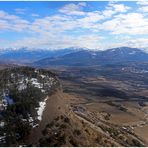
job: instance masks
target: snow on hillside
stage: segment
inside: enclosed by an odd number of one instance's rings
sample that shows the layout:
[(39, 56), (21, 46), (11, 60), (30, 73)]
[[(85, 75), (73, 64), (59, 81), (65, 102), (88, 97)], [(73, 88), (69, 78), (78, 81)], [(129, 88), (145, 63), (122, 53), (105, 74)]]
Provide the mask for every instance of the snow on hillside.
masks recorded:
[(41, 121), (42, 119), (42, 115), (44, 110), (46, 106), (46, 102), (48, 98), (47, 96), (44, 100), (44, 101), (39, 102), (39, 108), (36, 109), (38, 109), (37, 112), (38, 116), (37, 119)]
[[(46, 105), (47, 97), (48, 94), (52, 88), (52, 86), (56, 85), (57, 83), (57, 79), (51, 75), (50, 74), (50, 73), (36, 69), (33, 70), (35, 71), (29, 72), (28, 73), (26, 72), (22, 73), (22, 71), (20, 72), (11, 71), (11, 72), (8, 76), (10, 77), (5, 79), (7, 79), (6, 85), (4, 90), (3, 88), (3, 92), (0, 92), (1, 95), (2, 93), (2, 99), (0, 103), (0, 109), (2, 110), (6, 110), (8, 105), (11, 105), (15, 103), (11, 97), (10, 97), (9, 93), (10, 93), (9, 89), (11, 88), (15, 88), (18, 93), (33, 87), (33, 88), (37, 88), (37, 90), (40, 90), (43, 96), (45, 96), (46, 98), (45, 99), (41, 98), (42, 99), (38, 102), (39, 107), (34, 109), (36, 109), (37, 117), (35, 117), (39, 120), (43, 119), (42, 118), (42, 115)], [(32, 123), (34, 119), (29, 114), (29, 121), (32, 126), (34, 126), (34, 124)], [(24, 118), (23, 120), (25, 120)]]

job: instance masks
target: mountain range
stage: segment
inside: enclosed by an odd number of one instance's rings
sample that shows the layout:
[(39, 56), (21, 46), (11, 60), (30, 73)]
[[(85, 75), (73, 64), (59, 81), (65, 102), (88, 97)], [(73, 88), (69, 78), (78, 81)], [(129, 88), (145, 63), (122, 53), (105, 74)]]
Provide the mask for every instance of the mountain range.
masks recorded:
[(73, 52), (62, 56), (46, 58), (35, 62), (33, 64), (34, 66), (38, 66), (40, 67), (45, 66), (43, 67), (50, 66), (89, 66), (110, 64), (114, 64), (126, 62), (141, 62), (148, 61), (148, 53), (147, 53), (143, 50), (137, 48), (121, 47), (120, 48), (116, 48), (110, 49), (103, 51), (98, 51), (82, 50)]
[(144, 50), (136, 48), (124, 47), (120, 47), (118, 48), (114, 48), (101, 51), (100, 50), (96, 51), (80, 48), (69, 48), (57, 50), (53, 50), (41, 49), (31, 50), (26, 48), (22, 48), (18, 50), (9, 49), (5, 50), (0, 50), (0, 63), (12, 63), (25, 64), (38, 67), (59, 66), (85, 66), (98, 65), (111, 64), (127, 62), (139, 62), (148, 61), (148, 53)]
[(49, 57), (47, 58), (53, 57), (60, 56), (73, 52), (75, 50), (82, 50), (80, 49), (68, 48), (56, 50), (40, 49), (30, 49), (26, 47), (18, 49), (15, 49), (11, 48), (2, 50), (1, 48), (0, 53), (0, 62), (7, 62), (12, 63), (10, 62), (19, 63), (28, 63), (36, 61), (41, 59), (45, 58)]

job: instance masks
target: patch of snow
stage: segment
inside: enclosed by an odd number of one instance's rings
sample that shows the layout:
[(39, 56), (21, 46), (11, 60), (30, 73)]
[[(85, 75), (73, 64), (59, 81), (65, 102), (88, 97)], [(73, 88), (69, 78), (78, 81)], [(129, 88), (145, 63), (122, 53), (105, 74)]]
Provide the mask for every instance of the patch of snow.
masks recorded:
[(46, 102), (48, 98), (47, 96), (43, 102), (39, 102), (39, 107), (37, 111), (38, 116), (37, 119), (41, 121), (42, 119), (42, 115), (44, 110), (46, 106)]
[(38, 127), (38, 124), (34, 124), (36, 125), (33, 125), (33, 128)]
[(26, 147), (26, 145), (19, 145), (19, 147)]
[(14, 74), (12, 72), (11, 74), (11, 78), (14, 78)]
[(92, 56), (96, 56), (97, 54), (93, 52), (92, 51)]
[(39, 72), (36, 68), (34, 72), (37, 73)]
[(27, 85), (23, 83), (19, 85), (18, 88), (19, 91), (23, 90), (27, 88)]
[(32, 85), (34, 85), (34, 87), (41, 88), (43, 87), (43, 84), (40, 84), (36, 78), (32, 78), (31, 81)]
[(30, 116), (32, 115), (28, 114), (28, 119), (29, 123), (33, 128), (34, 124), (34, 119)]
[(6, 122), (1, 121), (0, 123), (0, 127), (4, 127), (5, 123)]
[(142, 70), (141, 73), (148, 73), (148, 70)]
[(45, 93), (45, 90), (43, 89), (41, 89), (41, 92)]
[(37, 79), (35, 78), (31, 78), (31, 82), (35, 83), (36, 81), (37, 83)]
[(49, 81), (53, 81), (55, 79), (51, 77), (50, 76)]
[(43, 75), (39, 75), (43, 78), (47, 77), (44, 75)]
[(133, 51), (128, 54), (135, 54), (136, 52), (137, 51)]
[(0, 140), (4, 139), (6, 136), (0, 136)]
[(113, 49), (110, 51), (113, 52), (117, 50)]
[(3, 141), (5, 141), (6, 136), (0, 136), (0, 142)]
[(148, 70), (138, 70), (134, 69), (132, 70), (131, 71), (131, 72), (136, 73), (148, 73)]
[(25, 79), (26, 83), (28, 83), (28, 77)]
[(29, 123), (34, 121), (32, 117), (30, 115), (29, 119)]
[(26, 122), (27, 120), (28, 119), (23, 119), (21, 120)]

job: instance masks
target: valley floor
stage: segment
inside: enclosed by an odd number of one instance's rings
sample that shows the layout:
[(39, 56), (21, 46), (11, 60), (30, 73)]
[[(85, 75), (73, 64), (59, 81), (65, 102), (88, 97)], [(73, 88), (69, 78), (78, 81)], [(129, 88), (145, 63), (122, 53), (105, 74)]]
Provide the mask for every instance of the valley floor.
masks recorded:
[[(143, 117), (140, 115), (147, 115), (139, 109), (137, 103), (132, 103), (124, 102), (124, 107), (128, 108), (128, 112), (121, 111), (116, 107), (105, 102), (94, 101), (91, 102), (82, 97), (76, 95), (72, 95), (65, 93), (61, 91), (57, 91), (57, 92), (48, 98), (45, 110), (43, 115), (42, 120), (39, 125), (39, 127), (34, 128), (30, 136), (29, 143), (33, 146), (93, 146), (145, 146), (148, 144), (146, 132), (147, 128), (147, 121), (140, 119)], [(55, 135), (59, 132), (64, 134), (63, 142), (59, 143), (60, 138)], [(60, 117), (68, 118), (68, 122), (63, 121)], [(145, 128), (142, 133), (140, 129)], [(52, 142), (49, 141), (52, 136)], [(137, 110), (137, 115), (136, 113), (132, 113)], [(55, 134), (51, 135), (52, 131)], [(44, 135), (43, 131), (46, 131)], [(145, 108), (142, 109), (145, 110)]]
[[(74, 113), (90, 121), (93, 125), (98, 126), (106, 133), (111, 137), (119, 144), (123, 146), (136, 146), (137, 143), (133, 144), (127, 140), (134, 136), (141, 141), (143, 145), (148, 146), (148, 133), (147, 135), (148, 127), (148, 99), (147, 86), (148, 88), (146, 73), (133, 73), (129, 71), (122, 71), (122, 68), (112, 69), (109, 73), (107, 68), (105, 69), (96, 70), (100, 68), (91, 69), (87, 68), (82, 69), (76, 68), (78, 69), (66, 69), (56, 70), (59, 76), (63, 86), (63, 91), (71, 95), (75, 98), (80, 98), (81, 102), (74, 101), (76, 106), (82, 108)], [(118, 132), (113, 132), (114, 128)], [(126, 139), (127, 136), (130, 136), (130, 138)], [(101, 70), (106, 72), (102, 73)], [(95, 74), (95, 76), (92, 75)], [(106, 126), (109, 125), (109, 127)]]

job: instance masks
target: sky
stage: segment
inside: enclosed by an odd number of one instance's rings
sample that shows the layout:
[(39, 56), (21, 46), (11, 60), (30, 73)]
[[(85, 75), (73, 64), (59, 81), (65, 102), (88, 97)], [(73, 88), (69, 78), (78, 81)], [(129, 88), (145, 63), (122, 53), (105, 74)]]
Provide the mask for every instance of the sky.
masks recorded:
[(145, 48), (148, 49), (148, 1), (86, 1), (74, 1), (45, 1), (47, 2), (41, 1), (28, 1), (4, 2), (0, 1), (0, 49), (12, 48), (17, 49), (23, 47), (38, 49), (40, 48), (53, 50), (67, 48), (71, 47), (82, 48), (86, 48), (94, 50), (102, 50), (110, 48), (125, 46), (141, 48)]

